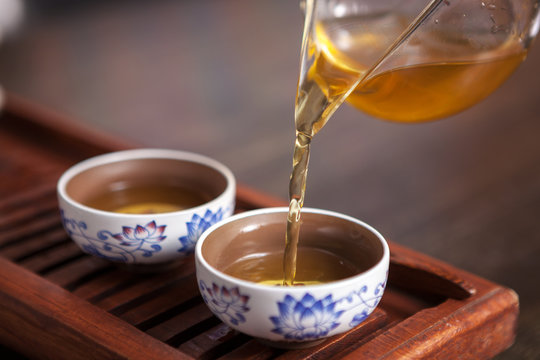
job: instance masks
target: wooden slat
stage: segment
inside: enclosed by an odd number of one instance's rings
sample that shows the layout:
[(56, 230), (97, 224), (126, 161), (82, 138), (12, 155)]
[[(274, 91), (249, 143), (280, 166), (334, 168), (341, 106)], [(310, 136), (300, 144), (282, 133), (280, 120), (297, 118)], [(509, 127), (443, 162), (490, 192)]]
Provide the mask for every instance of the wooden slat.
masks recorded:
[(0, 211), (7, 211), (13, 208), (16, 208), (30, 204), (34, 204), (36, 199), (49, 197), (51, 196), (55, 196), (56, 192), (56, 183), (44, 183), (40, 184), (36, 184), (33, 188), (24, 189), (24, 191), (0, 199)]
[(220, 360), (234, 360), (238, 359), (251, 360), (260, 360), (273, 359), (285, 352), (284, 350), (267, 346), (258, 341), (253, 339), (224, 355), (219, 357)]
[(65, 243), (72, 242), (67, 237), (65, 230), (60, 225), (57, 228), (29, 239), (23, 242), (13, 242), (0, 249), (0, 254), (5, 257), (15, 262), (21, 261), (27, 258), (37, 255), (40, 253)]
[(146, 333), (158, 339), (167, 343), (183, 342), (180, 340), (186, 336), (181, 334), (183, 334), (199, 324), (215, 317), (205, 304), (202, 302), (197, 305), (175, 316), (173, 316), (157, 325), (147, 330)]
[(0, 304), (0, 317), (2, 321), (0, 328), (0, 337), (3, 343), (20, 352), (35, 357), (47, 357), (59, 359), (88, 359), (89, 355), (97, 359), (126, 358), (148, 358), (148, 353), (157, 358), (178, 359), (189, 359), (190, 357), (139, 331), (117, 318), (97, 308), (92, 306), (63, 289), (46, 281), (34, 274), (21, 268), (5, 259), (0, 258)]
[(141, 324), (160, 314), (161, 313), (181, 304), (194, 297), (199, 295), (194, 275), (182, 279), (174, 284), (174, 286), (168, 288), (168, 290), (159, 294), (160, 295), (152, 298), (138, 306), (126, 312), (119, 314), (119, 317), (136, 326)]
[(43, 275), (44, 278), (65, 288), (69, 288), (71, 284), (75, 283), (81, 279), (99, 271), (110, 269), (113, 265), (101, 259), (82, 255), (82, 257), (78, 258), (48, 272)]
[(229, 328), (226, 324), (221, 323), (212, 328), (182, 344), (178, 348), (179, 350), (196, 358), (215, 358), (220, 355), (235, 349), (251, 339), (247, 336), (239, 333)]
[(163, 287), (172, 286), (177, 280), (192, 273), (193, 259), (188, 259), (185, 264), (175, 271), (166, 272), (157, 276), (150, 276), (140, 275), (140, 281), (137, 282), (126, 288), (124, 288), (108, 297), (102, 298), (97, 301), (92, 302), (97, 306), (108, 311), (112, 311), (123, 307), (134, 301), (142, 295), (158, 290)]
[(38, 235), (44, 231), (57, 228), (59, 224), (59, 218), (57, 213), (49, 212), (47, 214), (26, 223), (22, 226), (12, 228), (0, 233), (0, 247), (5, 246), (15, 241), (20, 242), (32, 237)]
[(75, 289), (71, 290), (73, 294), (81, 298), (91, 301), (91, 299), (97, 299), (101, 294), (110, 293), (121, 287), (127, 287), (134, 284), (140, 280), (140, 278), (131, 273), (124, 271), (116, 270), (118, 271), (108, 272), (95, 277), (92, 280), (80, 285)]
[(52, 269), (61, 265), (70, 259), (79, 258), (83, 256), (81, 250), (72, 242), (62, 242), (60, 245), (42, 252), (19, 262), (19, 264), (27, 269), (37, 273), (41, 273), (45, 272), (49, 269)]
[(57, 189), (51, 184), (44, 184), (24, 192), (17, 196), (8, 196), (0, 200), (0, 214), (3, 214), (0, 218), (0, 229), (4, 230), (10, 227), (18, 225), (22, 222), (27, 221), (37, 216), (57, 209), (57, 203), (55, 194)]

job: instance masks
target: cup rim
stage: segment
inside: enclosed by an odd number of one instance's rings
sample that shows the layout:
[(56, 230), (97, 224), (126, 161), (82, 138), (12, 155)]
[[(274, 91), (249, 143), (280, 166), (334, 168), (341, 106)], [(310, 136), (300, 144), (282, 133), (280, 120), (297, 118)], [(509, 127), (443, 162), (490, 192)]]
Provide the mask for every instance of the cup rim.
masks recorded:
[(226, 180), (226, 186), (223, 192), (209, 201), (197, 206), (176, 211), (152, 214), (152, 217), (157, 219), (168, 216), (179, 216), (193, 213), (213, 206), (234, 194), (236, 187), (236, 181), (234, 175), (230, 169), (219, 161), (201, 154), (180, 150), (153, 148), (134, 149), (117, 151), (95, 156), (84, 160), (68, 168), (60, 177), (57, 183), (57, 190), (58, 196), (72, 206), (94, 214), (105, 215), (109, 217), (122, 218), (147, 218), (148, 214), (117, 213), (115, 212), (96, 209), (85, 205), (75, 200), (67, 194), (66, 187), (71, 179), (82, 172), (97, 166), (129, 160), (150, 159), (165, 159), (186, 161), (195, 163), (212, 168), (222, 174)]
[(317, 284), (285, 287), (281, 286), (273, 286), (263, 285), (231, 276), (215, 268), (208, 263), (202, 254), (202, 246), (209, 235), (218, 228), (227, 224), (247, 217), (261, 215), (261, 214), (284, 213), (288, 213), (288, 207), (274, 207), (270, 208), (264, 208), (248, 211), (234, 215), (211, 226), (204, 232), (196, 243), (195, 252), (195, 258), (201, 265), (215, 276), (225, 280), (242, 286), (251, 290), (264, 291), (275, 293), (303, 293), (311, 289), (329, 288), (339, 288), (353, 286), (362, 278), (370, 277), (370, 275), (388, 267), (390, 255), (389, 247), (385, 238), (374, 228), (370, 225), (356, 218), (334, 211), (306, 207), (302, 208), (302, 213), (309, 213), (340, 218), (357, 224), (365, 228), (375, 235), (380, 242), (383, 248), (383, 254), (376, 264), (363, 272), (347, 278), (321, 284)]

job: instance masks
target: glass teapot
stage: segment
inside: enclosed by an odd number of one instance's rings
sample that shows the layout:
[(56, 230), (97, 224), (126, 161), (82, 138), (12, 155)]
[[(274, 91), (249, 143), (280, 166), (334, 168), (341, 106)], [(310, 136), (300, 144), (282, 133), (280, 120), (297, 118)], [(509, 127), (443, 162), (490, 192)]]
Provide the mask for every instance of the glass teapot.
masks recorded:
[(324, 125), (333, 112), (344, 100), (362, 111), (378, 118), (401, 122), (418, 122), (442, 118), (459, 112), (479, 102), (500, 86), (525, 58), (528, 50), (539, 29), (539, 0), (307, 0), (303, 4), (306, 15), (301, 59), (301, 65), (296, 103), (296, 129), (312, 136)]

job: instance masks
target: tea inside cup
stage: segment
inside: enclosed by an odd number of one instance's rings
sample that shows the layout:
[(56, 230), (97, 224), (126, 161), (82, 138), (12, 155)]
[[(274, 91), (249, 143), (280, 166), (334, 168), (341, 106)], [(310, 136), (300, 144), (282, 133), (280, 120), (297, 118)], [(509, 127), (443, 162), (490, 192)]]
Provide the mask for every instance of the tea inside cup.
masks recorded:
[(373, 311), (381, 299), (386, 283), (389, 260), (389, 251), (385, 240), (375, 229), (360, 221), (342, 214), (316, 209), (303, 209), (298, 255), (296, 285), (291, 287), (279, 286), (283, 279), (282, 262), (286, 224), (287, 208), (272, 208), (252, 211), (236, 215), (210, 228), (201, 238), (196, 248), (196, 266), (200, 292), (209, 308), (223, 321), (235, 329), (276, 346), (289, 348), (310, 346), (327, 337), (349, 330), (358, 325)]
[(215, 198), (226, 190), (227, 182), (226, 177), (216, 170), (200, 163), (169, 158), (133, 158), (94, 166), (82, 171), (74, 176), (66, 183), (65, 192), (73, 200), (85, 206), (98, 210), (120, 213), (137, 214), (148, 214), (174, 212), (199, 206)]

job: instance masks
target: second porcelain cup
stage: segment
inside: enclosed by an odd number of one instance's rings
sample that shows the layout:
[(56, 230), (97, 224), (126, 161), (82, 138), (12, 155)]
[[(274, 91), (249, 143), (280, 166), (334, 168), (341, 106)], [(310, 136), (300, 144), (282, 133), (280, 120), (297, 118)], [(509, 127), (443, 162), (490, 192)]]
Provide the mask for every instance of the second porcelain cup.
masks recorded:
[(231, 276), (224, 272), (227, 267), (241, 259), (282, 251), (284, 246), (287, 208), (267, 208), (241, 213), (213, 226), (204, 233), (197, 244), (195, 256), (199, 289), (205, 302), (212, 312), (228, 325), (241, 332), (263, 340), (274, 346), (290, 348), (310, 346), (327, 337), (350, 330), (360, 324), (375, 308), (381, 299), (386, 283), (389, 264), (389, 248), (384, 238), (372, 227), (354, 218), (341, 214), (324, 210), (303, 208), (302, 213), (302, 225), (299, 246), (315, 248), (335, 255), (353, 264), (359, 265), (359, 271), (350, 277), (321, 284), (289, 287), (264, 285)]

